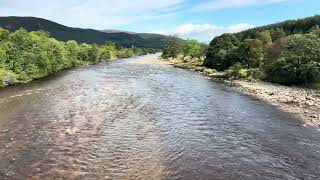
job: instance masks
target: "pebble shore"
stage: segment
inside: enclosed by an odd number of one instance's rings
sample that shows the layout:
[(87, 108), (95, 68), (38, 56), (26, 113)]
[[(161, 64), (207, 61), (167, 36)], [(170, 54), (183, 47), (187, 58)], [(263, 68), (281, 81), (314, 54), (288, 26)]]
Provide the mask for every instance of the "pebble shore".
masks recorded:
[(290, 113), (294, 115), (303, 121), (305, 126), (310, 126), (320, 128), (320, 92), (316, 90), (308, 89), (297, 87), (291, 87), (259, 81), (235, 80), (230, 81), (226, 81), (227, 84), (234, 86), (238, 88), (243, 92), (254, 96), (277, 107), (286, 112)]

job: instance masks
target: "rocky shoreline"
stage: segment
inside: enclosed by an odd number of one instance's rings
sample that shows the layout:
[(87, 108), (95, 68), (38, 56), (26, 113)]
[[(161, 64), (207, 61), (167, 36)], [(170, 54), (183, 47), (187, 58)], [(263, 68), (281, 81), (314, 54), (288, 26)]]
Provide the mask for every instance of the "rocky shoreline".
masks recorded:
[(258, 81), (236, 80), (230, 81), (224, 81), (228, 84), (236, 87), (243, 92), (254, 96), (279, 108), (284, 111), (292, 114), (303, 121), (304, 126), (310, 126), (320, 128), (320, 95), (319, 91), (297, 87), (291, 87), (285, 86), (264, 82)]
[(180, 68), (188, 69), (196, 71), (212, 79), (220, 80), (228, 85), (235, 87), (240, 90), (244, 93), (254, 96), (259, 99), (275, 106), (284, 111), (292, 114), (303, 122), (305, 126), (320, 128), (320, 91), (318, 90), (309, 89), (298, 87), (292, 87), (260, 81), (243, 79), (237, 80), (232, 80), (225, 78), (225, 74), (214, 70), (192, 64), (184, 63), (174, 60), (173, 60), (168, 63), (174, 66)]

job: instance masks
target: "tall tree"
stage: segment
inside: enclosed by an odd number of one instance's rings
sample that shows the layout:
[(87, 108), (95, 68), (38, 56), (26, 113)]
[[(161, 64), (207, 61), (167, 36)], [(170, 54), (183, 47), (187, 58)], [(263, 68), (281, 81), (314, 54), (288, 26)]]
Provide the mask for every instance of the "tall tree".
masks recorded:
[(264, 31), (262, 32), (258, 32), (256, 38), (260, 40), (263, 46), (264, 50), (265, 50), (272, 45), (272, 39), (270, 33), (270, 31)]
[(171, 58), (177, 58), (178, 56), (181, 52), (181, 43), (180, 39), (179, 39), (175, 36), (171, 36), (168, 40), (164, 48), (163, 52), (162, 57), (166, 59)]
[(241, 44), (238, 51), (240, 60), (241, 61), (243, 65), (247, 66), (249, 68), (254, 68), (258, 67), (262, 64), (264, 55), (263, 52), (263, 46), (261, 41), (257, 39), (246, 39)]
[(286, 36), (286, 34), (283, 28), (276, 27), (278, 28), (272, 29), (270, 30), (271, 38), (272, 36), (272, 41), (275, 41)]
[(192, 61), (200, 52), (200, 49), (201, 47), (197, 40), (191, 39), (190, 39), (183, 45), (182, 49), (183, 51), (183, 55), (184, 59), (186, 57), (190, 57)]
[(238, 39), (235, 35), (229, 34), (223, 34), (223, 35), (216, 37), (212, 40), (208, 49), (206, 57), (204, 61), (204, 65), (219, 70), (223, 70), (231, 66), (233, 63), (232, 61), (228, 61), (231, 59), (226, 58), (228, 54), (238, 47), (240, 43)]

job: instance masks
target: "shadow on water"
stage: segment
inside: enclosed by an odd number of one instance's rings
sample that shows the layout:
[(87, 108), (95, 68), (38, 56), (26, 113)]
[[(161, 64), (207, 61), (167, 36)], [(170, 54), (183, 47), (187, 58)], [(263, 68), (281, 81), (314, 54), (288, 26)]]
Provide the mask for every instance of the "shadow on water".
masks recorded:
[(78, 179), (317, 179), (320, 175), (320, 134), (318, 130), (301, 126), (300, 121), (270, 105), (222, 84), (207, 79), (196, 73), (172, 67), (161, 63), (144, 63), (149, 59), (154, 62), (157, 55), (124, 59), (61, 72), (54, 76), (23, 85), (7, 88), (0, 91), (0, 179), (43, 179), (47, 178)]

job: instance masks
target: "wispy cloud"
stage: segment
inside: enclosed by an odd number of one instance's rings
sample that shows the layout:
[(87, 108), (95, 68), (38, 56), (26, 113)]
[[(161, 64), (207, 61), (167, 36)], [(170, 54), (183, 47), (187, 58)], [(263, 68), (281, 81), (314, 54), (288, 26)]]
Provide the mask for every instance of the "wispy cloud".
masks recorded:
[(205, 10), (216, 9), (233, 8), (237, 8), (251, 6), (257, 6), (273, 4), (284, 2), (289, 0), (211, 0), (197, 5), (192, 9), (197, 10)]
[(69, 1), (61, 0), (50, 1), (36, 0), (0, 0), (0, 16), (32, 16), (46, 18), (70, 26), (93, 28), (105, 28), (130, 24), (139, 21), (144, 21), (164, 18), (169, 16), (174, 17), (177, 11), (176, 7), (182, 4), (185, 0), (130, 0), (132, 1), (124, 0), (109, 1), (103, 0), (67, 0)]
[(160, 33), (170, 35), (178, 35), (179, 37), (186, 38), (194, 38), (202, 42), (209, 42), (214, 37), (220, 35), (224, 33), (233, 33), (249, 29), (254, 27), (254, 25), (252, 25), (245, 23), (239, 23), (241, 24), (237, 24), (229, 26), (220, 26), (212, 24), (186, 24), (180, 25), (172, 29), (168, 30), (156, 30), (152, 32), (155, 33)]

